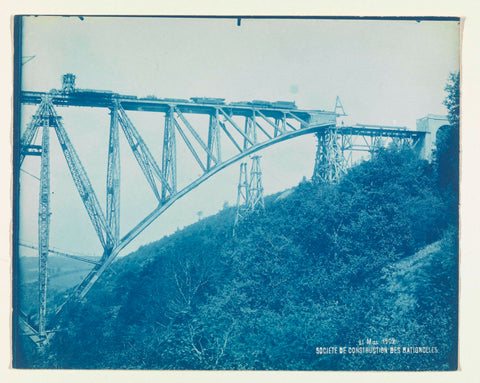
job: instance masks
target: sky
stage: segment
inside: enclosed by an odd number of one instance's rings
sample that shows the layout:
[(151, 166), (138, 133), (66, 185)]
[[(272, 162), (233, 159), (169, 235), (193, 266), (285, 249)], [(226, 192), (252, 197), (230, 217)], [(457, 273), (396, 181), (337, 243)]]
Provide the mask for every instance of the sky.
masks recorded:
[[(348, 116), (344, 122), (407, 126), (415, 130), (415, 120), (429, 114), (447, 114), (442, 102), (445, 96), (444, 88), (449, 73), (459, 69), (459, 24), (455, 21), (276, 20), (244, 19), (238, 27), (236, 19), (111, 18), (43, 17), (26, 17), (24, 21), (23, 55), (36, 57), (22, 67), (22, 90), (46, 91), (61, 87), (61, 75), (73, 72), (77, 77), (77, 87), (112, 91), (144, 97), (151, 94), (158, 97), (187, 98), (198, 96), (219, 97), (232, 101), (259, 100), (294, 100), (299, 108), (332, 110), (339, 95)], [(100, 246), (72, 182), (58, 144), (52, 141), (52, 210), (51, 247), (95, 255), (100, 255)], [(239, 162), (219, 173), (178, 201), (124, 250), (123, 255), (143, 244), (156, 240), (197, 220), (199, 210), (206, 216), (219, 211), (226, 201), (232, 206), (236, 204)], [(105, 182), (109, 120), (108, 111), (89, 108), (56, 108), (77, 150), (103, 207), (105, 199)], [(313, 135), (286, 141), (262, 151), (263, 184), (267, 195), (295, 186), (305, 177), (310, 178), (313, 171), (316, 143)], [(154, 207), (154, 201), (123, 139), (122, 146), (121, 234), (125, 233)], [(22, 172), (21, 179), (21, 240), (35, 243), (37, 229), (38, 181)], [(163, 121), (155, 114), (128, 113), (160, 163)], [(182, 155), (178, 166), (184, 183), (200, 174), (192, 159)], [(24, 162), (24, 170), (39, 175), (38, 159), (29, 159)], [(36, 108), (28, 106), (22, 112), (23, 130)], [(203, 123), (189, 116), (197, 124)]]

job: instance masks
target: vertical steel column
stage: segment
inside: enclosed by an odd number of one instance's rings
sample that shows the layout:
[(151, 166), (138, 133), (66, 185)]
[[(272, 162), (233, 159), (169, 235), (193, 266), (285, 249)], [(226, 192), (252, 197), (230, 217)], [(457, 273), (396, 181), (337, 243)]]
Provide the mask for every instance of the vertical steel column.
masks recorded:
[[(252, 119), (248, 117), (246, 117), (245, 120), (245, 133), (246, 137), (251, 138), (252, 133)], [(246, 150), (248, 147), (248, 141), (246, 138), (244, 139), (243, 150)]]
[[(163, 177), (171, 187), (171, 195), (176, 193), (177, 189), (176, 153), (176, 145), (173, 107), (170, 107), (165, 116), (164, 139), (162, 157), (162, 171)], [(167, 188), (162, 184), (162, 198), (163, 200), (167, 199)]]
[(22, 136), (20, 144), (20, 166), (21, 166), (25, 157), (26, 152), (26, 148), (34, 141), (35, 136), (42, 121), (42, 117), (44, 114), (46, 101), (42, 100), (34, 116), (33, 115), (31, 121), (28, 125), (26, 130)]
[(46, 323), (47, 289), (47, 280), (48, 278), (47, 267), (49, 244), (50, 212), (50, 178), (49, 131), (51, 114), (47, 113), (43, 118), (42, 147), (41, 162), (40, 185), (39, 202), (38, 225), (38, 238), (39, 260), (38, 280), (39, 288), (39, 322), (38, 331), (39, 335), (42, 339), (46, 339)]
[(328, 160), (328, 144), (329, 134), (328, 130), (325, 130), (316, 134), (317, 140), (317, 148), (315, 161), (314, 172), (312, 177), (312, 181), (316, 183), (330, 182), (330, 176)]
[(260, 160), (261, 156), (257, 155), (252, 157), (252, 164), (250, 174), (250, 180), (248, 190), (249, 195), (247, 199), (248, 203), (248, 210), (253, 211), (259, 208), (264, 208), (263, 188), (262, 179), (262, 173), (260, 164)]
[(255, 112), (254, 110), (252, 115), (251, 122), (251, 133), (250, 138), (253, 143), (253, 145), (257, 144), (258, 140), (257, 135), (257, 124), (256, 119)]
[(286, 115), (284, 112), (281, 122), (281, 132), (284, 133), (286, 132)]
[(208, 142), (208, 148), (210, 153), (207, 153), (207, 171), (211, 169), (212, 165), (212, 157), (210, 152), (214, 154), (218, 162), (221, 162), (221, 152), (220, 133), (220, 129), (218, 119), (218, 109), (215, 109), (215, 113), (210, 115), (209, 127)]
[(257, 133), (255, 117), (255, 112), (254, 109), (251, 117), (246, 117), (245, 120), (245, 135), (243, 148), (244, 150), (249, 148), (249, 146), (254, 146), (257, 142)]
[(237, 211), (234, 225), (236, 226), (239, 220), (243, 218), (248, 208), (249, 201), (248, 199), (250, 194), (249, 191), (249, 187), (247, 171), (247, 163), (240, 163), (240, 173), (238, 186), (237, 203)]
[(275, 118), (275, 124), (276, 128), (274, 133), (274, 137), (278, 137), (277, 136), (282, 134), (285, 133), (286, 127), (286, 117), (285, 113), (284, 113), (282, 118)]
[(114, 100), (114, 105), (110, 111), (110, 126), (109, 147), (108, 156), (107, 179), (107, 205), (106, 216), (107, 224), (110, 228), (113, 238), (107, 238), (107, 248), (111, 249), (119, 242), (120, 226), (120, 159), (118, 113), (118, 101)]

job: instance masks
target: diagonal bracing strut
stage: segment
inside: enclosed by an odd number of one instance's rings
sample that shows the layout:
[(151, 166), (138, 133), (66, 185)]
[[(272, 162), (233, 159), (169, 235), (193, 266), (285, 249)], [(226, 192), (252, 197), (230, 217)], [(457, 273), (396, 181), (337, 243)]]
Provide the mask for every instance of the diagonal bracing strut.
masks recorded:
[(140, 166), (158, 201), (162, 201), (162, 198), (155, 181), (154, 176), (161, 181), (162, 188), (167, 190), (171, 196), (173, 193), (173, 189), (169, 184), (162, 171), (142, 138), (125, 112), (121, 105), (118, 105), (119, 119), (124, 133), (137, 161)]
[(48, 102), (47, 109), (52, 117), (51, 119), (59, 141), (62, 150), (74, 182), (86, 209), (93, 226), (101, 243), (103, 248), (106, 248), (108, 242), (113, 242), (113, 236), (109, 226), (107, 225), (105, 217), (87, 174), (58, 116), (57, 116), (52, 104)]
[(46, 111), (45, 112), (47, 102), (47, 98), (45, 97), (40, 104), (36, 112), (32, 117), (31, 121), (28, 126), (21, 139), (20, 162), (20, 166), (21, 166), (26, 155), (28, 147), (31, 145), (34, 140), (40, 126), (42, 122), (42, 118)]

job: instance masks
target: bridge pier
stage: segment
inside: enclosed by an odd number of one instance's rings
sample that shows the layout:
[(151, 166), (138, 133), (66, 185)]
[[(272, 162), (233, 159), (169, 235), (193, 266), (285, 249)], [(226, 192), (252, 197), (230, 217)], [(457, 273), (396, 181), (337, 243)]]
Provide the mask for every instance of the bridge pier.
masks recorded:
[(247, 163), (243, 161), (240, 165), (240, 173), (238, 186), (237, 199), (237, 209), (234, 226), (236, 226), (241, 219), (245, 216), (247, 210), (249, 194), (249, 187), (247, 171)]
[[(170, 186), (172, 191), (169, 193), (165, 187), (162, 187), (162, 200), (165, 200), (169, 194), (176, 192), (177, 188), (176, 146), (175, 129), (173, 107), (170, 107), (168, 111), (165, 114), (164, 138), (162, 156), (162, 173), (163, 177)], [(211, 159), (209, 156), (208, 166), (210, 166)]]
[(39, 264), (39, 273), (38, 277), (39, 289), (39, 314), (38, 335), (42, 341), (46, 339), (47, 294), (47, 287), (48, 275), (47, 268), (49, 248), (50, 228), (50, 137), (50, 114), (43, 115), (41, 165), (38, 222), (38, 242)]
[(249, 210), (253, 211), (259, 208), (263, 209), (264, 207), (262, 176), (260, 161), (261, 156), (256, 155), (252, 157), (252, 162), (250, 174), (250, 180), (248, 192), (249, 192), (249, 199), (248, 197), (249, 205)]
[(118, 243), (120, 230), (120, 155), (119, 132), (118, 109), (118, 102), (115, 102), (113, 106), (110, 110), (110, 129), (108, 153), (107, 178), (107, 185), (106, 218), (107, 224), (110, 228), (113, 238), (107, 238), (109, 248), (113, 248)]
[(318, 140), (314, 171), (312, 179), (314, 183), (328, 183), (337, 182), (346, 171), (347, 167), (347, 161), (344, 155), (344, 150), (343, 141), (336, 128), (331, 129), (326, 129), (316, 134), (317, 140)]
[(429, 114), (423, 118), (417, 119), (416, 124), (417, 131), (426, 132), (426, 133), (422, 138), (418, 145), (416, 145), (416, 150), (420, 158), (427, 159), (430, 163), (433, 159), (433, 155), (436, 148), (436, 139), (437, 133), (440, 128), (444, 126), (448, 126), (449, 122), (446, 116)]
[(248, 176), (247, 167), (247, 163), (244, 162), (240, 164), (240, 174), (238, 187), (237, 204), (237, 210), (234, 227), (236, 226), (240, 220), (250, 213), (258, 209), (264, 209), (264, 200), (263, 193), (262, 174), (260, 160), (261, 156), (257, 155), (251, 157), (252, 163), (250, 171), (250, 177)]

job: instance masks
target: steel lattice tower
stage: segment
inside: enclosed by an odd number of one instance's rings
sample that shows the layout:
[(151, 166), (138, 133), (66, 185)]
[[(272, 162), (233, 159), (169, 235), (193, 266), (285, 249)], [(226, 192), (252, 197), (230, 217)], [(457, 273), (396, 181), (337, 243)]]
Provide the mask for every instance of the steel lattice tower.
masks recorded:
[(46, 339), (46, 333), (47, 297), (47, 283), (48, 277), (47, 268), (49, 248), (50, 214), (50, 137), (49, 133), (50, 125), (50, 114), (47, 110), (42, 116), (42, 142), (41, 161), (40, 184), (39, 203), (38, 226), (39, 273), (38, 277), (39, 287), (39, 327), (38, 334), (41, 339)]
[(248, 210), (251, 212), (259, 208), (263, 209), (264, 207), (263, 189), (262, 180), (262, 173), (260, 164), (260, 160), (261, 156), (257, 155), (252, 157), (252, 164), (250, 174), (250, 179), (248, 191), (249, 195), (247, 199)]
[[(177, 187), (177, 181), (176, 177), (177, 173), (176, 166), (176, 150), (175, 127), (173, 115), (173, 109), (171, 106), (165, 116), (165, 120), (164, 137), (162, 157), (162, 173), (165, 180), (167, 180), (168, 184), (171, 185), (172, 190), (175, 194)], [(162, 188), (162, 198), (164, 201), (167, 197), (167, 190), (164, 188)]]
[(248, 212), (249, 198), (250, 195), (249, 190), (249, 186), (247, 170), (247, 163), (245, 162), (240, 164), (240, 173), (238, 186), (237, 203), (237, 209), (235, 221), (235, 227), (240, 220), (246, 216)]
[[(250, 213), (254, 211), (259, 204), (263, 208), (264, 204), (263, 195), (263, 188), (261, 178), (262, 174), (259, 160), (260, 156), (256, 155), (252, 157), (252, 164), (250, 172), (250, 178), (248, 177), (247, 168), (247, 163), (241, 163), (240, 168), (240, 174), (238, 187), (237, 206), (237, 212), (235, 220), (235, 227), (240, 220)], [(251, 146), (256, 144), (258, 139), (257, 134), (257, 126), (259, 126), (255, 119), (255, 111), (250, 117), (245, 118), (244, 139), (243, 149), (246, 150)], [(279, 123), (276, 120), (276, 125), (278, 130)]]
[(237, 211), (235, 221), (235, 227), (239, 221), (252, 212), (259, 209), (264, 209), (263, 185), (262, 182), (262, 173), (260, 163), (261, 156), (256, 155), (252, 157), (252, 163), (250, 171), (250, 177), (248, 177), (247, 167), (247, 163), (240, 163), (240, 174), (238, 186), (237, 205)]
[(106, 213), (107, 225), (109, 226), (113, 236), (108, 243), (108, 247), (111, 249), (118, 243), (120, 230), (120, 154), (119, 139), (118, 102), (115, 102), (110, 111), (110, 125), (109, 148), (108, 156), (107, 179), (107, 205)]
[(314, 171), (312, 179), (314, 182), (319, 183), (325, 182), (326, 183), (337, 182), (346, 171), (347, 167), (347, 162), (344, 155), (341, 139), (336, 128), (328, 129), (316, 134), (318, 140)]

